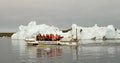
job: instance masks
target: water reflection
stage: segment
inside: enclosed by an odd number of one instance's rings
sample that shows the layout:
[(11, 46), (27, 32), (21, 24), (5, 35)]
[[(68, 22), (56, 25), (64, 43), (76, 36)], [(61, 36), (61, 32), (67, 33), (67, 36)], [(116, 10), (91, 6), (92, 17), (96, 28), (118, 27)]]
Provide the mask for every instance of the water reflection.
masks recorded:
[[(27, 47), (26, 42), (19, 40), (13, 40), (12, 43), (11, 48), (12, 46), (12, 52), (17, 55), (19, 56), (16, 56), (20, 58), (19, 59), (18, 63), (102, 63), (100, 62), (105, 63), (119, 63), (120, 53), (120, 46), (116, 45), (118, 46), (111, 46), (113, 45), (107, 46), (101, 45), (97, 46), (99, 45), (85, 45), (69, 46), (59, 46), (55, 45), (47, 46), (28, 46)], [(112, 42), (114, 41), (109, 41)]]
[(62, 53), (62, 49), (58, 46), (53, 46), (55, 47), (51, 46), (53, 47), (38, 47), (37, 50), (37, 56), (38, 58), (44, 56), (50, 57), (61, 56)]

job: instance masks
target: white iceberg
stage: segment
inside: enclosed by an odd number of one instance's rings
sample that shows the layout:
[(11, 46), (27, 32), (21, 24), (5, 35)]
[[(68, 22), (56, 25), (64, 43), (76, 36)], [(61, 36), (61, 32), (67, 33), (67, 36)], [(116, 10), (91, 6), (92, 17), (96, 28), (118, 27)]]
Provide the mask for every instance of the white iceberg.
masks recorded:
[(12, 39), (24, 39), (28, 37), (35, 37), (38, 33), (45, 34), (52, 34), (50, 33), (62, 35), (62, 31), (59, 30), (59, 28), (53, 26), (49, 26), (45, 24), (38, 25), (37, 26), (35, 21), (34, 21), (31, 22), (27, 25), (29, 26), (22, 26), (24, 25), (19, 26), (19, 31), (12, 35)]
[(26, 26), (20, 25), (19, 27), (19, 31), (14, 34), (13, 34), (11, 38), (14, 39), (24, 39), (28, 37), (35, 37), (38, 33), (45, 34), (52, 34), (50, 33), (54, 34), (58, 34), (64, 37), (65, 38), (69, 38), (69, 40), (71, 40), (76, 39), (76, 38), (80, 40), (81, 39), (102, 39), (106, 38), (107, 39), (120, 39), (120, 30), (117, 30), (117, 29), (112, 26), (114, 25), (109, 25), (106, 27), (101, 27), (97, 26), (97, 24), (94, 25), (96, 26), (90, 27), (84, 27), (78, 26), (75, 24), (73, 24), (70, 28), (72, 29), (67, 32), (63, 33), (62, 30), (61, 31), (58, 27), (52, 26), (51, 26), (44, 24), (37, 25), (35, 21), (33, 21), (31, 22)]

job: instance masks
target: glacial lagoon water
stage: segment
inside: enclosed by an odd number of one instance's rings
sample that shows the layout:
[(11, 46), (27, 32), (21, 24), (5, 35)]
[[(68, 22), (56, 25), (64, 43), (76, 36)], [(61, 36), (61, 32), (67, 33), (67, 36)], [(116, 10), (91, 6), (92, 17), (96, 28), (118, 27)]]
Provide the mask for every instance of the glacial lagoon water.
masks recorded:
[[(86, 45), (70, 46), (61, 46), (57, 45), (41, 46), (27, 46), (25, 41), (23, 40), (12, 40), (9, 38), (0, 38), (0, 63), (120, 63), (120, 46), (119, 44), (109, 45)], [(104, 41), (104, 43), (108, 42), (112, 42), (112, 43), (116, 42), (120, 42), (120, 40), (106, 40), (108, 41)], [(101, 42), (101, 40), (97, 40), (96, 42)], [(81, 42), (85, 42), (83, 41), (85, 40), (81, 41)]]

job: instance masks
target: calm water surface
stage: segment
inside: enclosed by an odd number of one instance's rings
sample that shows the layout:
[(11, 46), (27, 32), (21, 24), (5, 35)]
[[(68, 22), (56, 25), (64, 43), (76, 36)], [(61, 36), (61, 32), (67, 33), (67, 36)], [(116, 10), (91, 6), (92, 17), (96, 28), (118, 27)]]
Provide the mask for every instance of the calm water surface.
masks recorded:
[[(28, 46), (25, 44), (27, 43), (22, 40), (12, 40), (9, 38), (0, 38), (0, 63), (120, 63), (120, 46), (118, 45), (99, 45), (101, 46), (95, 45), (87, 45), (71, 46), (56, 46), (58, 45), (54, 46)], [(104, 41), (107, 42), (120, 42), (120, 40), (114, 41), (116, 40), (110, 40), (108, 41)], [(83, 40), (82, 42), (84, 42)]]

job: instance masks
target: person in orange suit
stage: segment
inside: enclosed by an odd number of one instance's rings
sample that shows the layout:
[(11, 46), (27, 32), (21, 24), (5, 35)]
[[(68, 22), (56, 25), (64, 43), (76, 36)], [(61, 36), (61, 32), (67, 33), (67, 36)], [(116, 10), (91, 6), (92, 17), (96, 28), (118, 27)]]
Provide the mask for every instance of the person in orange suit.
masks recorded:
[(45, 40), (45, 35), (43, 33), (43, 40)]
[(58, 42), (60, 40), (61, 36), (59, 34), (58, 37)]
[(55, 38), (53, 33), (52, 36), (52, 41), (54, 41), (54, 37)]
[(55, 38), (57, 39), (54, 40), (58, 41), (58, 35), (57, 33)]

